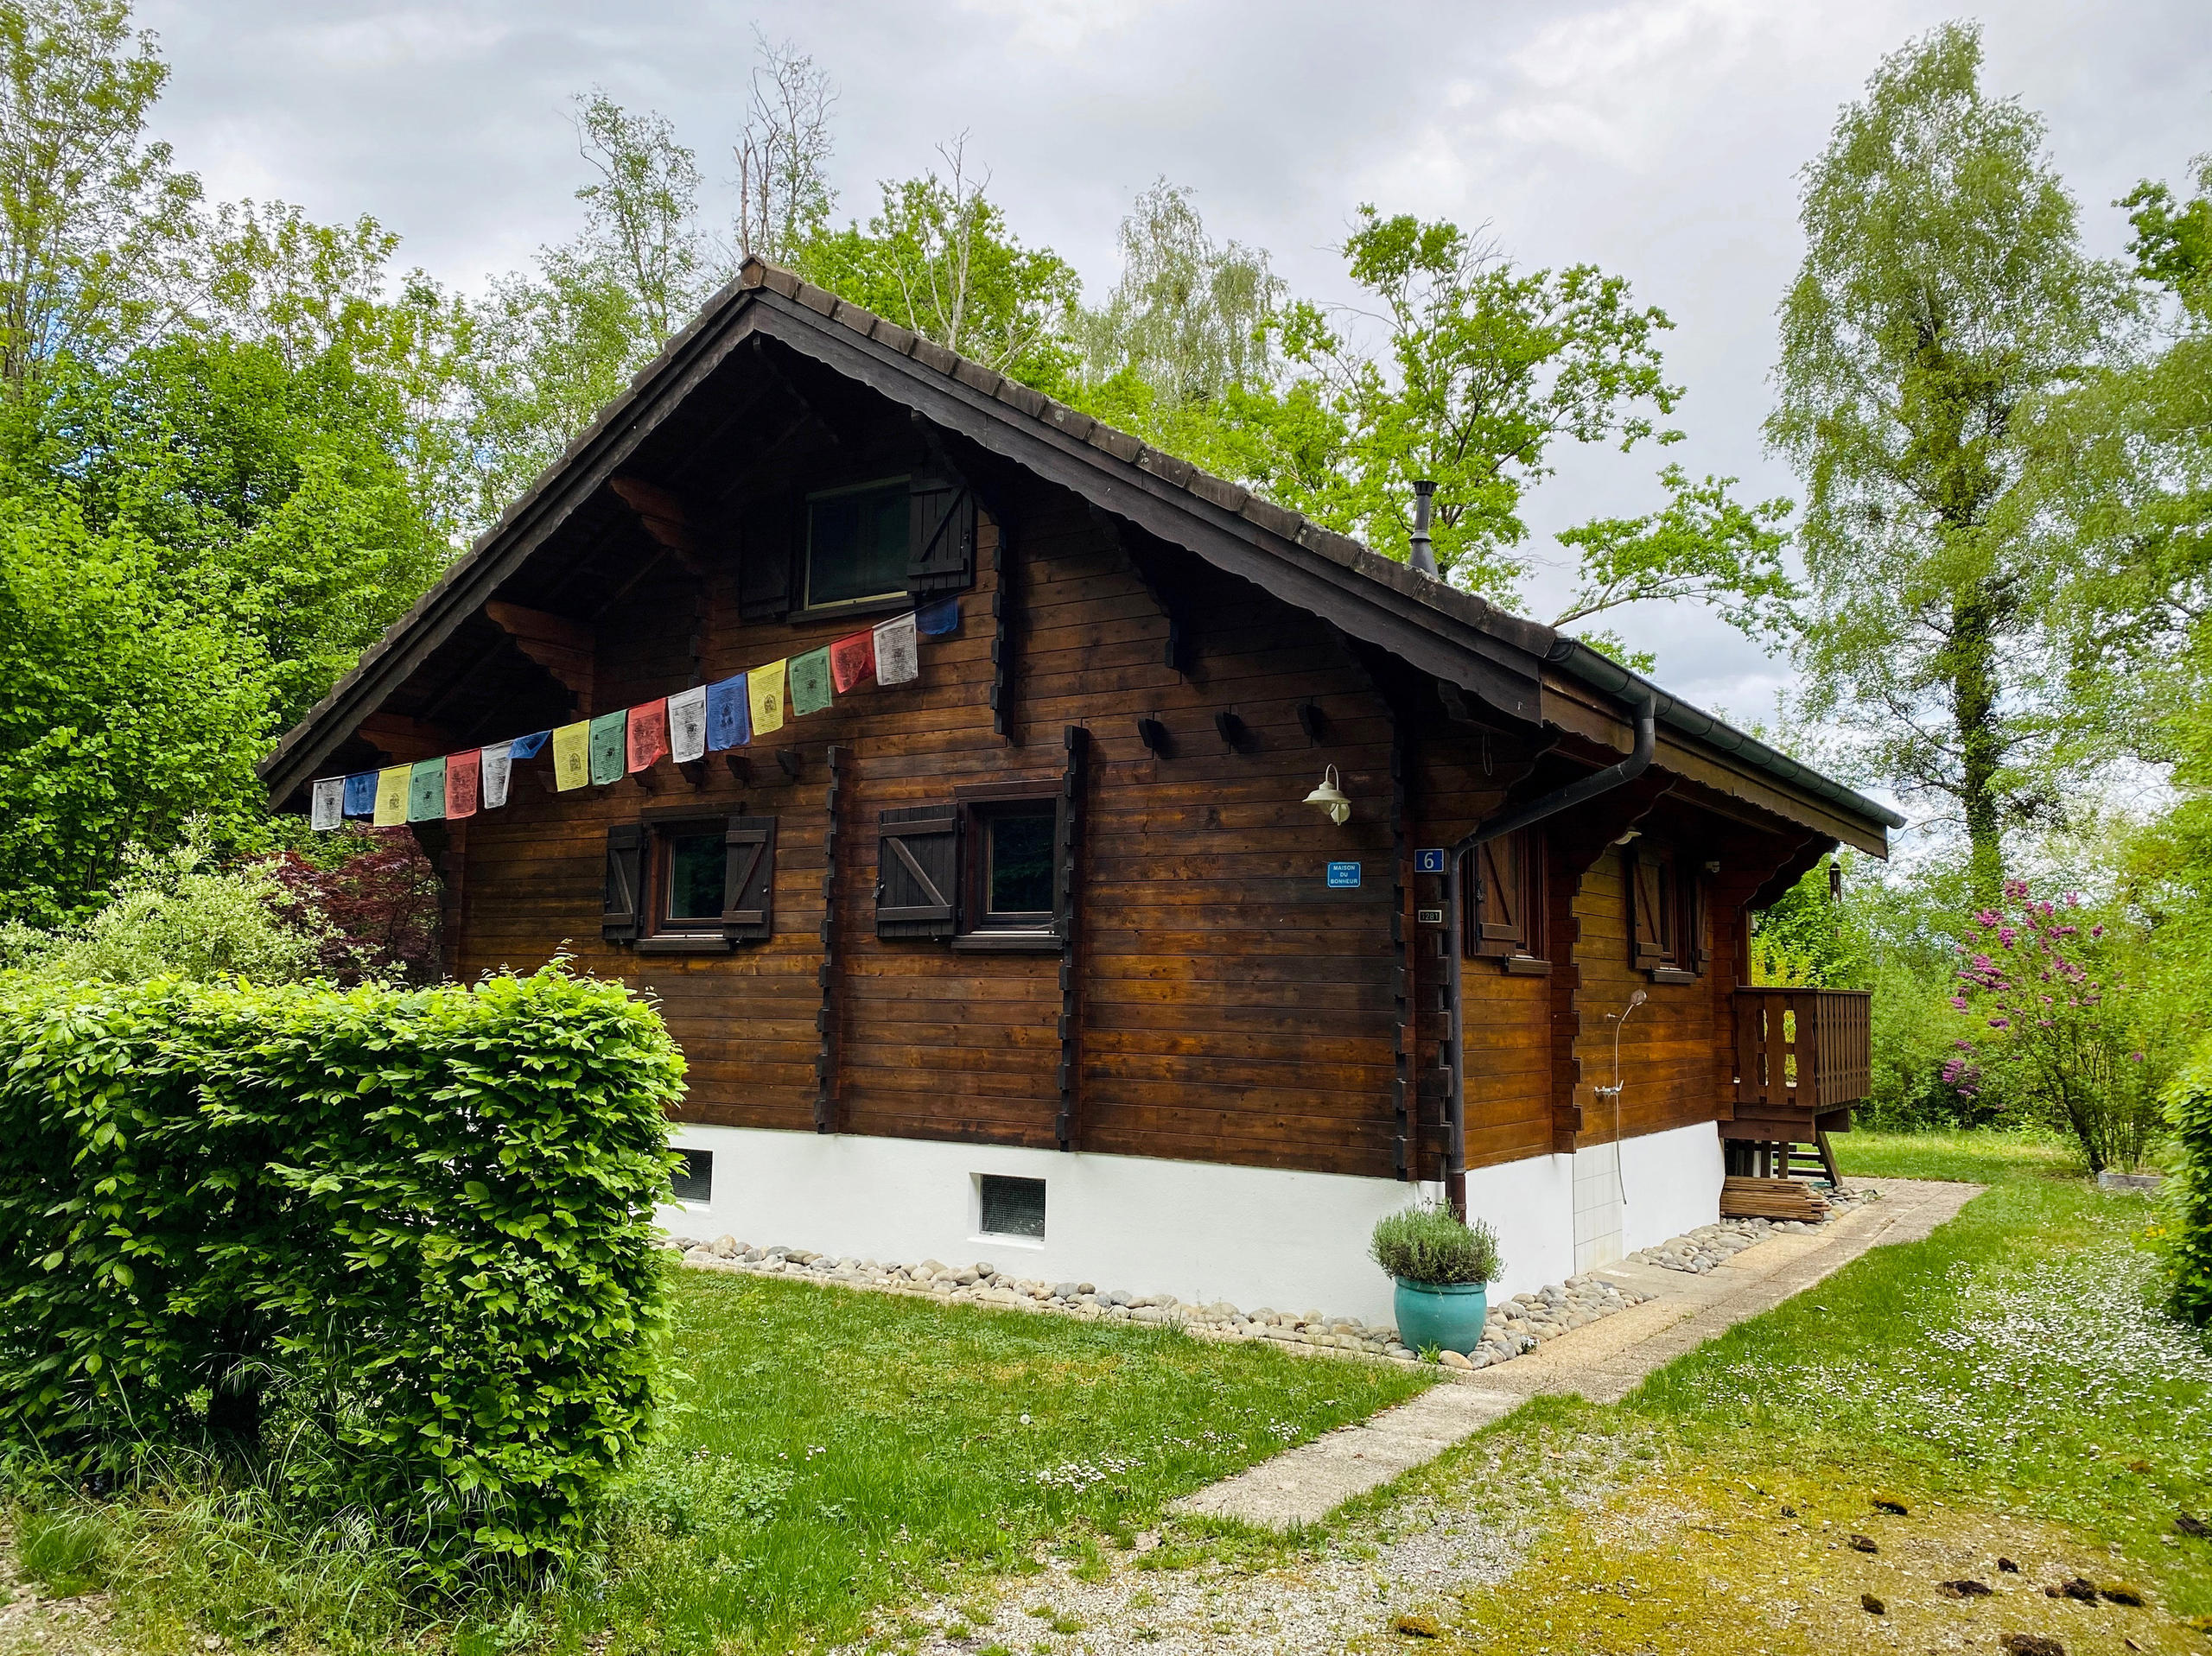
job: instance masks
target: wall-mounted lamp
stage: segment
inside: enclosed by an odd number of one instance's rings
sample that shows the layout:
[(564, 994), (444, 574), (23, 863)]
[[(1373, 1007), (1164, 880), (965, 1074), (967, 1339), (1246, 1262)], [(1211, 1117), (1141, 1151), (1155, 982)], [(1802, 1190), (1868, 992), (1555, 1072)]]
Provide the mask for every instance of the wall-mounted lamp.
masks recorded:
[(1155, 718), (1147, 716), (1137, 720), (1137, 729), (1141, 740), (1147, 751), (1160, 758), (1169, 757), (1170, 739), (1166, 726)]
[(1323, 779), (1302, 803), (1319, 807), (1339, 827), (1348, 820), (1351, 810), (1351, 801), (1339, 788), (1337, 768), (1332, 764), (1325, 768)]

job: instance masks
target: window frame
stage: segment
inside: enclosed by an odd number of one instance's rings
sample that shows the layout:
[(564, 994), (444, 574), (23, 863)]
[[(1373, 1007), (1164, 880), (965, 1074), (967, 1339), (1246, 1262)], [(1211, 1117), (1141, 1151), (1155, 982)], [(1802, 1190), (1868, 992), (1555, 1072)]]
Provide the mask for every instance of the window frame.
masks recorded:
[(766, 873), (770, 903), (763, 936), (732, 934), (726, 860), (724, 909), (717, 917), (672, 917), (669, 912), (672, 894), (674, 840), (687, 833), (712, 836), (722, 843), (727, 860), (728, 837), (741, 814), (702, 803), (649, 809), (641, 814), (636, 825), (643, 841), (639, 848), (636, 932), (627, 945), (641, 955), (729, 955), (746, 946), (766, 941), (773, 936), (772, 895), (776, 843), (775, 818), (742, 819), (767, 825), (760, 855), (769, 860)]
[(957, 895), (951, 946), (957, 950), (1058, 954), (1064, 946), (1058, 908), (1060, 882), (1056, 866), (1052, 873), (1052, 909), (1020, 911), (1024, 919), (1036, 916), (1038, 924), (995, 920), (988, 907), (988, 881), (992, 819), (1012, 814), (1050, 815), (1053, 858), (1057, 859), (1065, 830), (1065, 801), (1058, 778), (974, 785), (956, 789)]
[(813, 595), (813, 509), (818, 502), (860, 493), (899, 489), (903, 508), (910, 516), (905, 557), (910, 562), (912, 556), (911, 517), (913, 475), (906, 473), (804, 493), (801, 498), (798, 570), (799, 603), (790, 611), (793, 619), (853, 615), (907, 606), (911, 601), (907, 574), (902, 569), (897, 587), (884, 593), (817, 603)]

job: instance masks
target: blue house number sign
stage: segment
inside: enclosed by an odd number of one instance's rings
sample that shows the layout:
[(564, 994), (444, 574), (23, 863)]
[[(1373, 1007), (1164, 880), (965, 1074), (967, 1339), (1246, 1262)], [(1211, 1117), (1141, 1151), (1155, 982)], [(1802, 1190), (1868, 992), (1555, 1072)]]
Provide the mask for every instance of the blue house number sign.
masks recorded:
[(1416, 849), (1416, 873), (1440, 873), (1446, 872), (1446, 850), (1441, 847)]
[(1326, 877), (1327, 885), (1332, 888), (1356, 888), (1361, 885), (1361, 864), (1355, 861), (1332, 861), (1327, 864)]

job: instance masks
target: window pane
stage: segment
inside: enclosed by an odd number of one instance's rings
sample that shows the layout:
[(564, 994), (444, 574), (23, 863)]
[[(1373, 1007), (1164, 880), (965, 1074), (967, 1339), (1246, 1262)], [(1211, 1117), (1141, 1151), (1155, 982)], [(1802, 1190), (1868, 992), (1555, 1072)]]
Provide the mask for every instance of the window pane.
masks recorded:
[(711, 1201), (712, 1169), (713, 1157), (711, 1152), (687, 1149), (677, 1152), (683, 1159), (671, 1172), (672, 1193), (677, 1201), (704, 1203)]
[(1039, 1179), (985, 1175), (981, 1176), (981, 1230), (987, 1234), (1043, 1239), (1046, 1234), (1046, 1181)]
[(725, 906), (726, 850), (722, 831), (671, 834), (669, 843), (666, 916), (670, 922), (710, 922), (719, 925)]
[(904, 483), (840, 494), (810, 503), (807, 603), (813, 606), (896, 594), (906, 591), (909, 530), (908, 490)]
[(1054, 817), (1050, 807), (1039, 811), (995, 815), (988, 819), (989, 863), (988, 873), (987, 910), (993, 914), (1047, 914), (1053, 907), (1052, 851)]

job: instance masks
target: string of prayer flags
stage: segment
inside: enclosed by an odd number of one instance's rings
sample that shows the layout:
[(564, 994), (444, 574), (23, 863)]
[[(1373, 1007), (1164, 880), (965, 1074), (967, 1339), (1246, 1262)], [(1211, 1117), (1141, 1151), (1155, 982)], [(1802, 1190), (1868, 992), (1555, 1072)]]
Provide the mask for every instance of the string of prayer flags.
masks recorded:
[(407, 821), (411, 822), (442, 820), (445, 811), (446, 759), (442, 757), (414, 763), (410, 771)]
[(627, 718), (627, 770), (632, 773), (646, 771), (667, 754), (669, 746), (669, 731), (666, 699), (662, 698), (629, 708)]
[(757, 736), (770, 733), (781, 728), (785, 722), (785, 689), (787, 660), (779, 660), (752, 671), (746, 676), (752, 733)]
[(912, 682), (919, 674), (916, 618), (910, 612), (878, 625), (873, 631), (873, 665), (879, 685), (896, 685)]
[(590, 780), (589, 743), (589, 720), (584, 720), (554, 729), (550, 737), (554, 752), (556, 791), (569, 791), (587, 786)]
[(536, 758), (543, 750), (553, 733), (548, 729), (515, 739), (507, 746), (508, 752), (512, 760), (525, 761)]
[(595, 786), (607, 786), (619, 780), (625, 774), (627, 714), (625, 709), (594, 716), (588, 723), (589, 781)]
[(874, 631), (865, 631), (835, 642), (829, 649), (832, 683), (836, 695), (848, 695), (874, 672)]
[(372, 771), (350, 775), (344, 778), (344, 794), (343, 814), (349, 817), (370, 816), (374, 809), (378, 773)]
[(499, 743), (480, 750), (480, 795), (481, 806), (487, 810), (504, 808), (507, 803), (515, 743)]
[(794, 714), (807, 715), (826, 710), (832, 703), (830, 652), (826, 646), (789, 659), (790, 707)]
[(919, 607), (915, 613), (916, 624), (922, 633), (931, 636), (944, 636), (957, 631), (962, 618), (957, 596), (948, 596)]
[(679, 765), (702, 759), (706, 747), (708, 713), (708, 687), (698, 686), (666, 699), (671, 756)]
[(747, 745), (751, 738), (747, 674), (740, 673), (707, 687), (707, 720), (708, 746), (717, 752)]
[(316, 780), (313, 784), (311, 796), (310, 827), (315, 831), (335, 830), (342, 822), (346, 781), (342, 777)]
[(401, 765), (385, 768), (377, 773), (377, 790), (372, 809), (372, 823), (378, 827), (397, 826), (406, 822), (410, 765)]
[(445, 816), (449, 820), (465, 819), (477, 814), (480, 785), (480, 751), (470, 750), (449, 756), (445, 763)]

